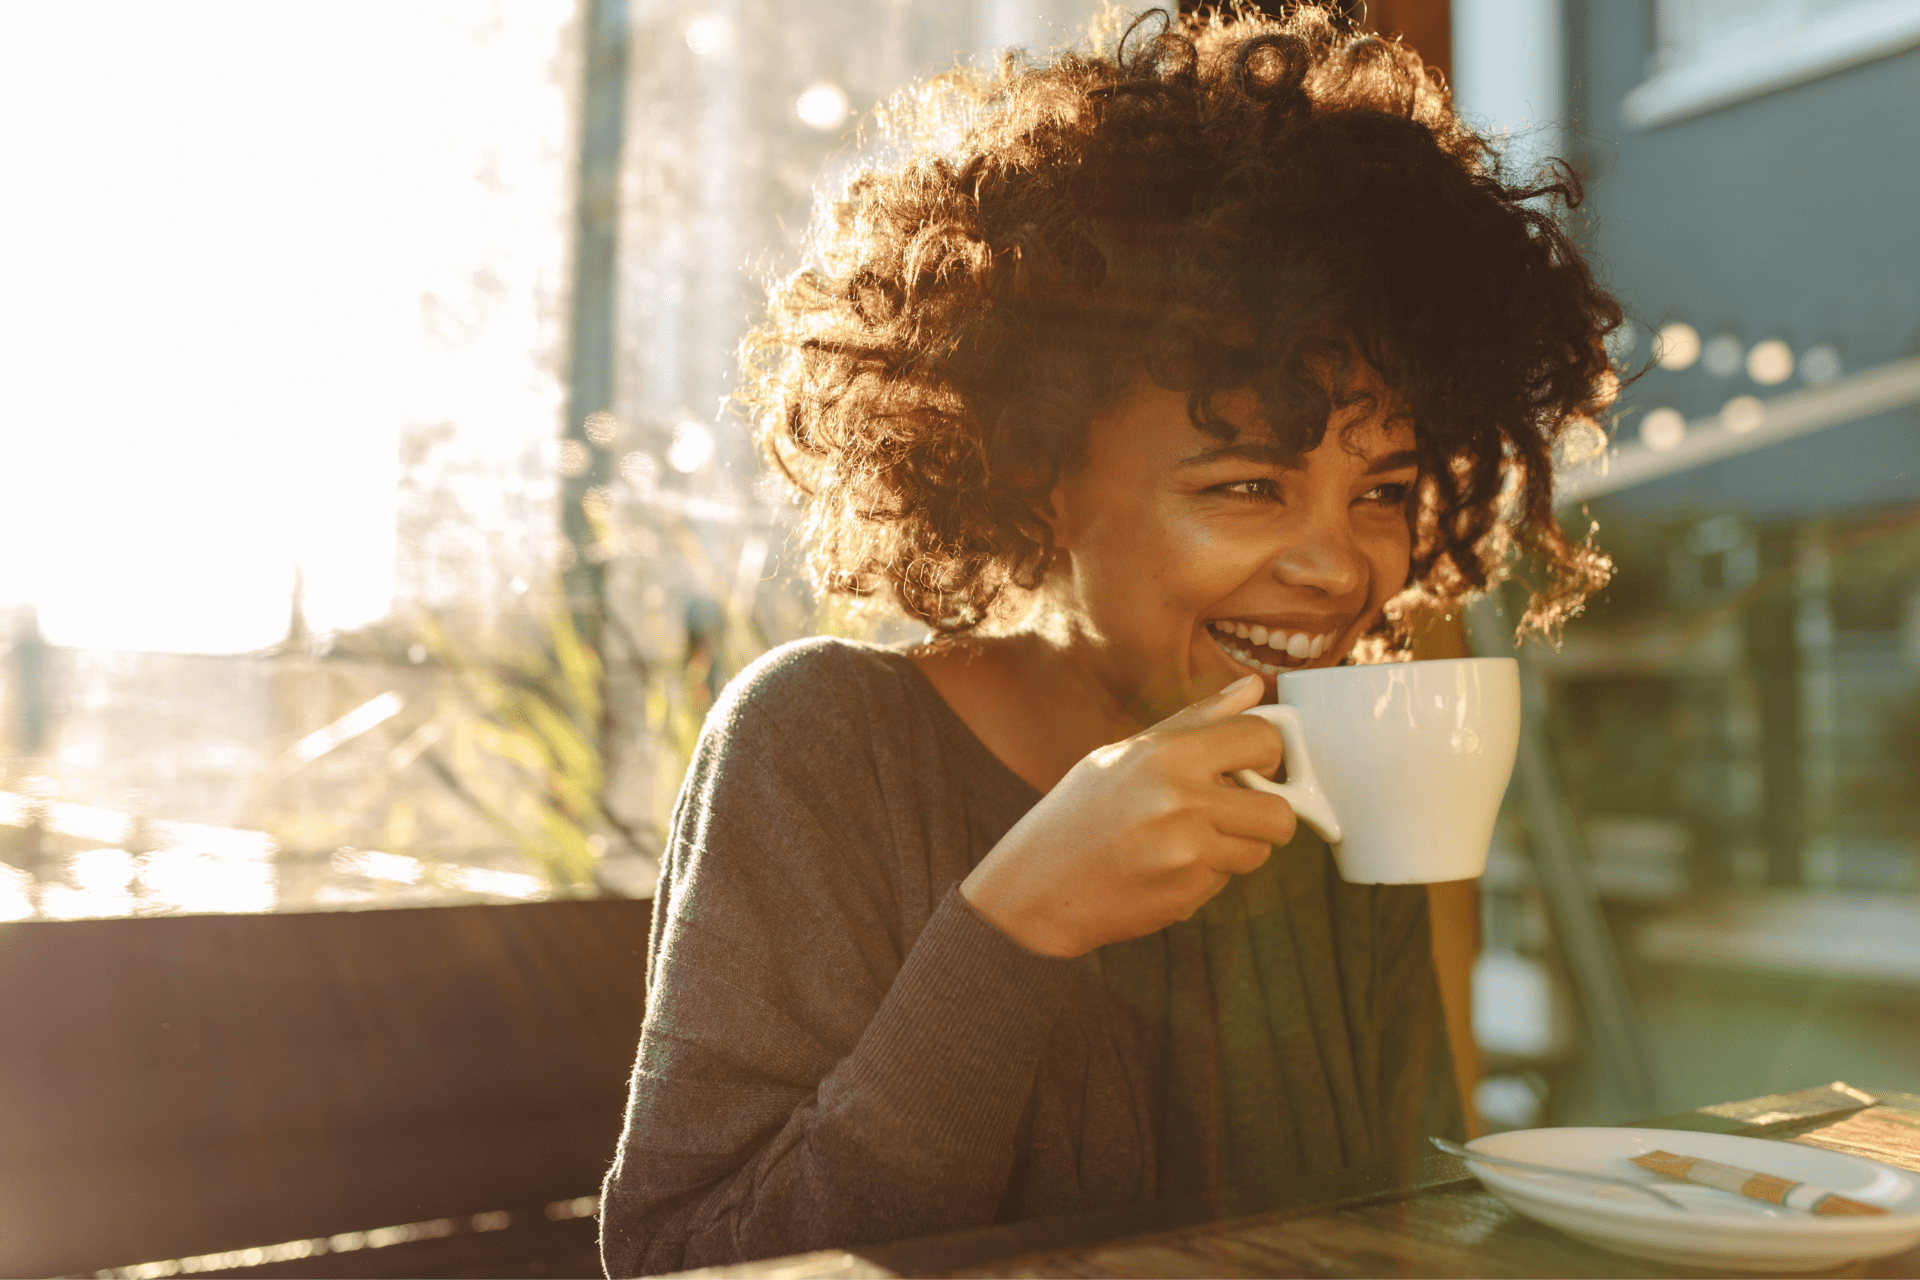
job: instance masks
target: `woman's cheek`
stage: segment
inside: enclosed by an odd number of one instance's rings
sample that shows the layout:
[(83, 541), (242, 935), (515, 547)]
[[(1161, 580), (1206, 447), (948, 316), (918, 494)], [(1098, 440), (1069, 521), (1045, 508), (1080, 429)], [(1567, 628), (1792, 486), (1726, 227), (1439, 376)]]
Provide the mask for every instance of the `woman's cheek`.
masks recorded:
[(1406, 585), (1411, 565), (1411, 531), (1404, 523), (1395, 520), (1382, 529), (1377, 539), (1370, 541), (1368, 555), (1370, 567), (1369, 611), (1375, 613)]

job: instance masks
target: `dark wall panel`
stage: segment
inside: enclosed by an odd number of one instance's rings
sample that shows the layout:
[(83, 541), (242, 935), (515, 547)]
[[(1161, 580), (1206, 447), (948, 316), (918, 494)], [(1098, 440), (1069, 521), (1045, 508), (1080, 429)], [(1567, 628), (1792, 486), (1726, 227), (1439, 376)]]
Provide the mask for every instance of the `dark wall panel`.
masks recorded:
[(7, 1021), (0, 1047), (0, 1197), (8, 1227), (0, 1237), (0, 1275), (82, 1271), (440, 1217), (519, 1208), (594, 1192), (613, 1149), (644, 1006), (644, 961), (650, 903), (602, 900), (309, 915), (216, 916), (0, 925), (0, 995)]

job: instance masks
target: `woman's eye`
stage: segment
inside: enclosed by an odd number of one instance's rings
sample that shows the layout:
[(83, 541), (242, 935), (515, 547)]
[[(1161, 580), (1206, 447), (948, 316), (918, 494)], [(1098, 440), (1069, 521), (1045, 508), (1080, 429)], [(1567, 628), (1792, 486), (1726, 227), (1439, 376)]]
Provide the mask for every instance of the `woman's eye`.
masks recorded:
[(1362, 501), (1389, 506), (1400, 506), (1407, 500), (1414, 487), (1411, 483), (1393, 482), (1376, 486), (1360, 496)]
[(1278, 495), (1277, 483), (1271, 479), (1247, 479), (1218, 486), (1218, 490), (1232, 496), (1251, 500), (1264, 501), (1277, 499)]

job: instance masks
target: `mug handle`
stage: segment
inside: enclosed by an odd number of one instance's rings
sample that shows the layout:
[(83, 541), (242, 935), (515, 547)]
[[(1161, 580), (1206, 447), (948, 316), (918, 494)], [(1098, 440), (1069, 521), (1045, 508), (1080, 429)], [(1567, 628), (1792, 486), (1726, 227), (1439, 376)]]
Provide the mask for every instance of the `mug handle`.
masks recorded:
[(1317, 777), (1307, 745), (1303, 718), (1298, 708), (1289, 703), (1253, 707), (1244, 713), (1266, 719), (1278, 728), (1282, 736), (1289, 782), (1276, 783), (1249, 769), (1235, 770), (1232, 775), (1242, 786), (1279, 795), (1291, 804), (1296, 814), (1332, 846), (1343, 840), (1342, 828)]

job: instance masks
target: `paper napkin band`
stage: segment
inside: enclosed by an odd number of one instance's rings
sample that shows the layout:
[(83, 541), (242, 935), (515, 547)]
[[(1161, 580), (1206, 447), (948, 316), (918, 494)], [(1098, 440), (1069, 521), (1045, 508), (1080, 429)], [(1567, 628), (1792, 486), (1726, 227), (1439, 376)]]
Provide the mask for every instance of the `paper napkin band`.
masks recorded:
[(1632, 1162), (1660, 1174), (1736, 1193), (1748, 1197), (1822, 1215), (1884, 1215), (1888, 1210), (1811, 1185), (1703, 1159), (1661, 1151), (1631, 1158)]

